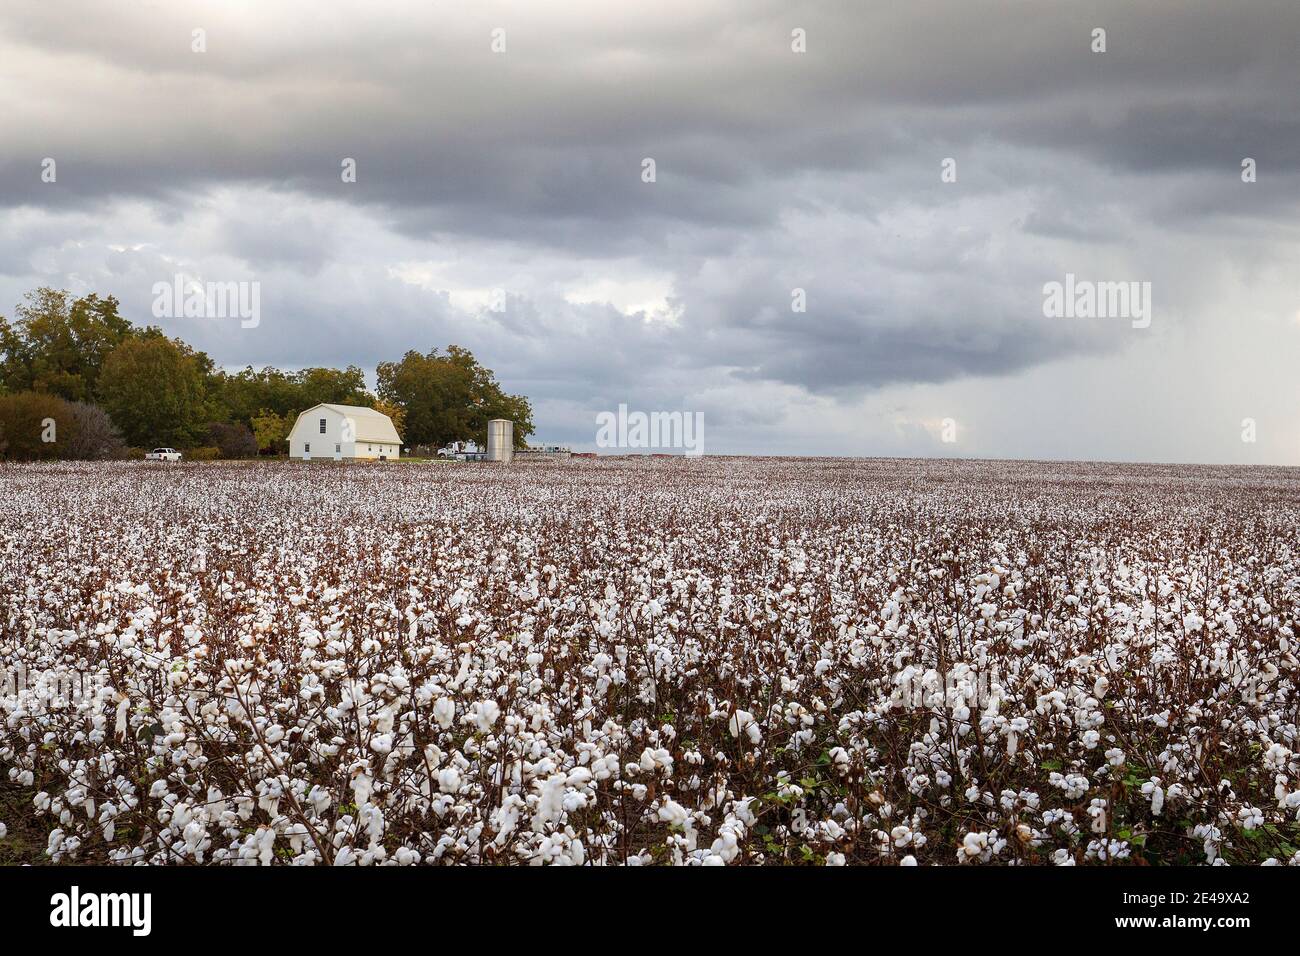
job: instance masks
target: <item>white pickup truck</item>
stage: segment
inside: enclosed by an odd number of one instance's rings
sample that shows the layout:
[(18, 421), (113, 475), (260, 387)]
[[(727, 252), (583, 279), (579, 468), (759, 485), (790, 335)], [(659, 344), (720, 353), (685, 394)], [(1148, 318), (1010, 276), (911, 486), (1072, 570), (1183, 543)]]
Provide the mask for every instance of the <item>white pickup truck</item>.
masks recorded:
[(182, 457), (181, 453), (173, 448), (167, 447), (160, 447), (152, 450), (145, 455), (145, 459), (149, 461), (179, 461)]

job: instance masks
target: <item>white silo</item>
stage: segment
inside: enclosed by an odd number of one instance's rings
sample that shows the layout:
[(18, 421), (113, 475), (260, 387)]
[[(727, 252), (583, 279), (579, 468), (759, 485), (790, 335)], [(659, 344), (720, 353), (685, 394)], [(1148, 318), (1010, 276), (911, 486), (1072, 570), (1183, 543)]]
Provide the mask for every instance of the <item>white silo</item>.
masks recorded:
[(513, 441), (513, 421), (504, 419), (496, 419), (488, 421), (487, 457), (489, 461), (497, 461), (508, 463), (512, 461), (514, 452)]

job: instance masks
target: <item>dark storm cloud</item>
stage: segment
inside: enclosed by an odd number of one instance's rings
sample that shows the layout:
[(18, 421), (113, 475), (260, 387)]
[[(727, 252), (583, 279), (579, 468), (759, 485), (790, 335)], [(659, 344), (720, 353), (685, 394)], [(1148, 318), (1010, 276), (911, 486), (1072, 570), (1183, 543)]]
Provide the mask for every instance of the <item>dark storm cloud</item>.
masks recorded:
[[(594, 1), (528, 6), (503, 3), (9, 3), (0, 13), (0, 123), (0, 274), (20, 281), (105, 286), (147, 319), (152, 284), (178, 273), (261, 280), (265, 320), (257, 330), (163, 322), (225, 364), (363, 364), (455, 341), (473, 348), (540, 401), (612, 404), (627, 394), (658, 402), (711, 388), (770, 383), (844, 400), (882, 386), (1011, 375), (1055, 359), (1111, 353), (1132, 344), (1115, 326), (1064, 326), (1041, 317), (1041, 284), (1071, 271), (1121, 279), (1179, 274), (1165, 247), (1233, 232), (1245, 239), (1287, 228), (1300, 196), (1300, 5), (1262, 0), (1249, 6), (1175, 1), (1048, 6), (1041, 3), (673, 2), (629, 10)], [(476, 297), (496, 286), (510, 294), (505, 313), (486, 312)], [(1262, 180), (1243, 191), (1239, 163), (1257, 158)], [(657, 288), (663, 314), (640, 312), (643, 287)], [(957, 158), (959, 182), (940, 184), (939, 161)], [(790, 53), (790, 29), (807, 29), (808, 53)], [(58, 160), (58, 184), (40, 182), (41, 159)], [(507, 53), (489, 51), (489, 30), (506, 27)], [(1107, 53), (1088, 50), (1093, 27), (1107, 29)], [(340, 182), (342, 158), (357, 160), (358, 182)], [(656, 160), (657, 182), (641, 182), (642, 158)], [(791, 312), (793, 289), (806, 289), (808, 312)], [(190, 51), (194, 28), (206, 29), (207, 53)], [(1206, 291), (1192, 282), (1167, 302)]]
[[(697, 15), (645, 17), (624, 24), (593, 19), (584, 3), (545, 17), (451, 4), (439, 16), (417, 4), (384, 17), (371, 5), (335, 4), (308, 20), (246, 4), (17, 4), (6, 8), (7, 47), (25, 53), (6, 69), (26, 102), (4, 149), (6, 198), (48, 201), (21, 172), (44, 147), (86, 168), (64, 174), (69, 193), (144, 193), (214, 181), (270, 182), (337, 197), (339, 157), (356, 155), (365, 171), (353, 198), (406, 208), (476, 206), (521, 219), (567, 215), (619, 223), (645, 215), (744, 224), (736, 202), (703, 196), (706, 188), (761, 190), (769, 178), (906, 160), (907, 145), (946, 142), (957, 147), (990, 136), (1005, 144), (1080, 152), (1136, 170), (1208, 169), (1235, 158), (1239, 144), (1257, 144), (1277, 169), (1300, 161), (1295, 90), (1300, 12), (1289, 2), (1253, 4), (1249, 16), (1227, 4), (1171, 3), (1095, 4), (1086, 12), (1025, 3), (934, 2), (867, 11), (857, 3), (706, 5)], [(655, 198), (651, 210), (629, 185), (643, 154), (660, 159), (665, 179), (701, 186)], [(809, 30), (810, 53), (798, 58), (788, 50), (791, 23)], [(500, 21), (512, 42), (503, 56), (489, 53), (487, 30)], [(1108, 28), (1108, 53), (1089, 52), (1089, 29)], [(208, 52), (191, 53), (189, 31), (206, 23)], [(58, 65), (67, 76), (40, 75)]]

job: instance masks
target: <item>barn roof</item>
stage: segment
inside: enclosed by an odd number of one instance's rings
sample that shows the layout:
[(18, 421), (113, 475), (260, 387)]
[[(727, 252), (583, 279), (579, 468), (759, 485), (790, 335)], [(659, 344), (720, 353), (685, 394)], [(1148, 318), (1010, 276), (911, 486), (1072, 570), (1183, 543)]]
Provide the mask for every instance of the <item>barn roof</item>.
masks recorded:
[(322, 403), (299, 414), (299, 421), (317, 408), (327, 408), (353, 420), (355, 426), (356, 440), (360, 442), (384, 442), (401, 443), (401, 439), (397, 432), (389, 415), (367, 407), (326, 403)]

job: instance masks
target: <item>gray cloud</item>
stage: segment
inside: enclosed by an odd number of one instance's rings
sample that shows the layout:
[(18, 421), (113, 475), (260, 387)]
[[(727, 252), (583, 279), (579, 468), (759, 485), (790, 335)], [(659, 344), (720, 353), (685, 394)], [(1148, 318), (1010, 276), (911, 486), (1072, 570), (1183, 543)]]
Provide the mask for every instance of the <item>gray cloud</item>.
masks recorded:
[[(252, 331), (227, 322), (160, 321), (225, 364), (365, 365), (456, 341), (480, 353), (510, 387), (534, 396), (544, 430), (577, 441), (594, 410), (628, 402), (709, 409), (721, 447), (820, 451), (843, 444), (809, 423), (873, 415), (870, 449), (933, 454), (935, 416), (993, 381), (1006, 384), (987, 415), (1026, 420), (1037, 390), (1114, 380), (1132, 361), (1173, 374), (1171, 341), (1198, 354), (1223, 352), (1226, 314), (1257, 317), (1271, 352), (1292, 344), (1297, 291), (1287, 275), (1300, 182), (1300, 8), (1283, 0), (1255, 2), (1248, 13), (1224, 4), (1102, 2), (1082, 8), (937, 0), (865, 10), (857, 2), (671, 1), (633, 11), (589, 0), (541, 9), (505, 3), (166, 4), (13, 4), (0, 11), (0, 296), (46, 283), (119, 295), (136, 321), (149, 321), (150, 287), (177, 272), (262, 283), (264, 323)], [(1161, 319), (1144, 337), (1122, 322), (1064, 323), (1043, 318), (1041, 285), (1065, 274), (1154, 282)], [(1060, 448), (1059, 435), (1022, 441), (1013, 428), (984, 426), (960, 450), (977, 455)], [(1099, 457), (1141, 457), (1151, 441), (1095, 425), (1081, 430)], [(509, 295), (504, 314), (485, 310), (485, 294), (500, 287)], [(1259, 183), (1240, 182), (1242, 157), (1259, 161)], [(957, 159), (958, 183), (939, 182), (942, 158)], [(57, 159), (58, 183), (41, 183), (40, 160)], [(790, 52), (792, 28), (807, 29), (808, 53)], [(357, 159), (358, 183), (340, 182), (342, 158)], [(1108, 52), (1089, 52), (1094, 26), (1107, 29)], [(1223, 367), (1212, 374), (1245, 382), (1261, 372)], [(506, 28), (507, 53), (488, 49), (492, 28)], [(656, 159), (657, 183), (640, 181), (642, 158)], [(190, 52), (194, 28), (207, 29), (207, 53)], [(791, 312), (792, 289), (807, 291), (808, 312)], [(1240, 449), (1209, 443), (1201, 454), (1232, 458)], [(1279, 433), (1272, 454), (1296, 457)], [(1164, 424), (1193, 446), (1193, 428)]]

